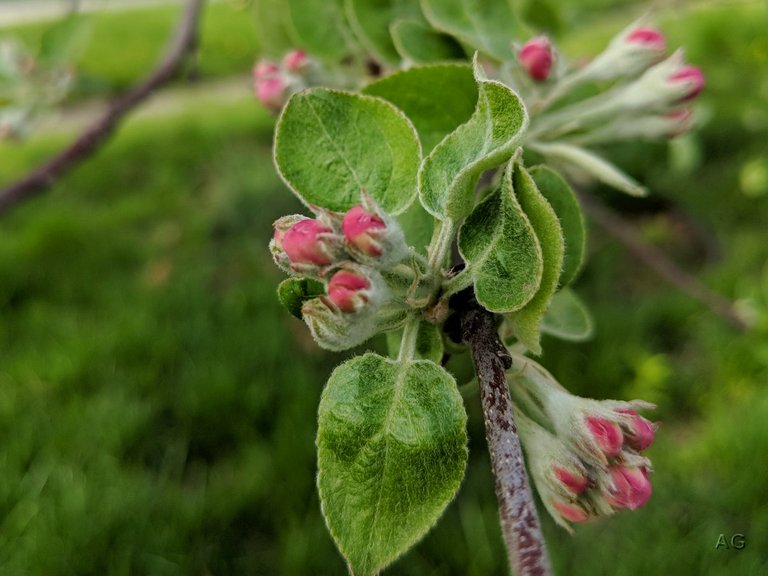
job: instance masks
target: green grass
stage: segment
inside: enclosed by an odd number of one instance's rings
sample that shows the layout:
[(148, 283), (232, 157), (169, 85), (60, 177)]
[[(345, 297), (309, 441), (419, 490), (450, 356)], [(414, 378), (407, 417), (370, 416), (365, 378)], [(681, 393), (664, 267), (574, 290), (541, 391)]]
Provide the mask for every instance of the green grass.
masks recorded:
[[(0, 574), (39, 576), (345, 574), (345, 567), (322, 523), (315, 487), (315, 418), (322, 385), (339, 356), (319, 352), (303, 325), (278, 307), (274, 290), (281, 277), (265, 250), (275, 217), (301, 209), (279, 181), (271, 164), (271, 120), (249, 101), (220, 106), (203, 98), (168, 118), (133, 119), (96, 157), (59, 183), (51, 194), (24, 205), (0, 221)], [(570, 344), (546, 339), (543, 361), (573, 392), (597, 397), (646, 398), (656, 401), (662, 426), (650, 455), (655, 465), (653, 498), (644, 509), (581, 526), (572, 537), (544, 519), (548, 542), (559, 574), (642, 574), (719, 575), (768, 573), (768, 480), (762, 461), (768, 442), (768, 248), (766, 240), (768, 193), (743, 185), (744, 166), (765, 160), (765, 129), (738, 120), (740, 111), (759, 109), (765, 77), (757, 20), (731, 9), (698, 12), (682, 38), (711, 77), (706, 103), (713, 113), (698, 137), (674, 146), (691, 147), (706, 161), (668, 170), (666, 147), (630, 147), (616, 150), (660, 197), (679, 205), (696, 219), (724, 256), (707, 262), (689, 232), (651, 202), (604, 197), (637, 219), (647, 233), (720, 292), (752, 303), (758, 320), (750, 334), (737, 334), (686, 297), (664, 285), (593, 228), (589, 264), (575, 287), (593, 309), (598, 333), (590, 343)], [(460, 494), (433, 531), (387, 573), (409, 575), (504, 574), (505, 562), (477, 397), (468, 399), (471, 460)], [(0, 183), (9, 181), (67, 142), (65, 136), (38, 135), (22, 146), (0, 145)], [(745, 550), (716, 550), (719, 534), (745, 533)], [(723, 48), (737, 60), (717, 60), (709, 51)], [(728, 106), (740, 90), (738, 109)]]

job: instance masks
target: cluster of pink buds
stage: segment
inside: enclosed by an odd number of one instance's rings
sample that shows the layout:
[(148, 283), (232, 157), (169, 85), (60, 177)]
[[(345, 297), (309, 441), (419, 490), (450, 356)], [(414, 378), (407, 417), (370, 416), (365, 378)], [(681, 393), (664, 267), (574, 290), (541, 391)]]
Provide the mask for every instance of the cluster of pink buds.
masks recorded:
[(542, 82), (549, 79), (553, 64), (555, 60), (555, 52), (551, 42), (546, 36), (538, 36), (525, 43), (517, 52), (517, 58), (519, 64), (531, 79), (537, 82)]
[(652, 444), (656, 427), (637, 413), (637, 408), (652, 408), (644, 402), (597, 401), (573, 396), (562, 388), (543, 368), (529, 360), (523, 360), (522, 370), (516, 374), (511, 386), (519, 386), (528, 398), (535, 398), (535, 404), (542, 408), (536, 412), (540, 423), (520, 411), (517, 415), (521, 437), (528, 456), (529, 469), (546, 507), (556, 521), (570, 530), (568, 522), (576, 523), (622, 510), (634, 510), (644, 505), (651, 496), (652, 489), (648, 476), (651, 466), (650, 460), (640, 454)]
[(305, 76), (314, 64), (302, 50), (294, 50), (287, 53), (279, 63), (271, 60), (261, 60), (254, 66), (252, 75), (253, 79), (254, 92), (258, 101), (270, 111), (279, 112), (287, 101), (291, 94), (305, 87)]

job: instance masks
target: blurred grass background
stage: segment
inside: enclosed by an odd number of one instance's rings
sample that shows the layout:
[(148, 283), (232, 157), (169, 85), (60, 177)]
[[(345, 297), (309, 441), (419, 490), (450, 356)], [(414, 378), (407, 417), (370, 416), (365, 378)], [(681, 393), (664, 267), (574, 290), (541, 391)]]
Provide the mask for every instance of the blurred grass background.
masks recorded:
[[(213, 96), (157, 116), (133, 118), (98, 156), (58, 183), (52, 194), (28, 203), (0, 221), (0, 575), (344, 575), (345, 567), (324, 527), (315, 490), (315, 417), (322, 385), (340, 356), (323, 353), (312, 343), (304, 326), (278, 307), (274, 289), (280, 277), (266, 250), (274, 218), (300, 208), (275, 175), (270, 152), (272, 119), (247, 97), (218, 106)], [(573, 345), (547, 339), (543, 361), (573, 392), (598, 397), (643, 398), (656, 402), (662, 426), (650, 455), (655, 462), (654, 496), (644, 509), (578, 527), (573, 537), (543, 520), (558, 574), (768, 574), (768, 257), (768, 15), (762, 2), (688, 2), (662, 13), (661, 23), (672, 45), (686, 45), (688, 60), (704, 68), (709, 84), (701, 99), (702, 126), (698, 133), (666, 145), (620, 147), (612, 152), (655, 192), (651, 201), (604, 196), (710, 286), (736, 300), (754, 316), (754, 329), (741, 335), (656, 278), (598, 230), (592, 229), (590, 261), (576, 287), (592, 307), (598, 328), (594, 341)], [(467, 477), (458, 496), (434, 530), (387, 573), (411, 575), (504, 574), (505, 566), (480, 411), (469, 401), (471, 453)], [(93, 16), (93, 39), (78, 65), (80, 80), (72, 101), (119, 91), (147, 71), (164, 45), (177, 11), (169, 7)], [(259, 49), (252, 18), (242, 3), (225, 2), (208, 6), (199, 68), (202, 81), (246, 74)], [(575, 54), (590, 54), (638, 11), (601, 11), (606, 2), (591, 2), (583, 23), (562, 37)], [(67, 142), (67, 133), (38, 133), (23, 144), (0, 144), (0, 184), (11, 181)], [(719, 535), (745, 534), (745, 549), (715, 549)], [(681, 210), (697, 223), (698, 241), (674, 214)], [(34, 24), (13, 31), (33, 42), (43, 28)]]

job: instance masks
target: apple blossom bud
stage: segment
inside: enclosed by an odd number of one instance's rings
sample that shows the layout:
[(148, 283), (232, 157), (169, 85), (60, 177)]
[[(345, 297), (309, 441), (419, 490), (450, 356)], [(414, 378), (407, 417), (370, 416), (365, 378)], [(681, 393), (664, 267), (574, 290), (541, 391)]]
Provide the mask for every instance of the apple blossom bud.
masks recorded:
[(582, 79), (597, 80), (609, 80), (636, 76), (655, 64), (664, 59), (667, 49), (665, 36), (655, 28), (633, 24), (616, 35), (609, 43), (606, 49), (602, 52), (579, 73)]
[(284, 57), (282, 61), (283, 66), (289, 71), (293, 73), (297, 73), (308, 64), (309, 60), (306, 53), (301, 50), (294, 50), (287, 53)]
[(339, 310), (346, 313), (351, 313), (356, 312), (366, 305), (369, 300), (369, 295), (368, 291), (371, 286), (370, 280), (354, 272), (343, 270), (336, 273), (331, 279), (328, 285), (328, 297)]
[(641, 451), (646, 449), (653, 443), (655, 432), (654, 426), (651, 422), (640, 416), (635, 410), (629, 409), (619, 409), (617, 412), (633, 416), (628, 426), (624, 428), (624, 434), (625, 440), (628, 445), (636, 450)]
[(608, 502), (616, 508), (625, 508), (630, 510), (634, 510), (642, 506), (647, 502), (651, 495), (652, 487), (648, 479), (647, 469), (640, 467), (630, 467), (621, 466), (609, 468), (610, 481)]
[(279, 77), (268, 77), (257, 80), (255, 84), (255, 89), (256, 97), (263, 106), (272, 111), (277, 112), (281, 109), (287, 99), (286, 83)]
[(584, 522), (589, 519), (589, 514), (582, 508), (575, 504), (571, 504), (558, 501), (551, 502), (551, 504), (564, 519), (576, 523)]
[(261, 60), (253, 67), (253, 77), (255, 81), (278, 76), (280, 72), (280, 68), (273, 62), (265, 60)]
[(553, 51), (551, 43), (546, 36), (539, 36), (528, 41), (521, 47), (518, 53), (518, 61), (532, 79), (539, 82), (544, 81), (549, 77), (553, 63)]
[(635, 44), (640, 48), (646, 50), (650, 50), (657, 53), (659, 57), (657, 61), (661, 59), (666, 52), (666, 40), (664, 36), (658, 29), (649, 27), (639, 27), (631, 30), (625, 35), (625, 41), (629, 44)]
[(353, 246), (362, 252), (370, 256), (380, 256), (382, 252), (381, 244), (377, 241), (380, 236), (382, 231), (386, 229), (386, 225), (383, 220), (374, 214), (368, 212), (360, 205), (356, 205), (347, 212), (344, 217), (342, 223), (342, 227), (346, 240)]
[(618, 455), (621, 451), (623, 444), (623, 435), (621, 429), (618, 424), (595, 416), (586, 416), (585, 421), (586, 425), (594, 440), (607, 457), (613, 457)]
[(684, 94), (679, 101), (683, 102), (692, 100), (702, 91), (705, 85), (705, 78), (702, 72), (699, 68), (692, 66), (683, 66), (667, 78), (669, 82), (676, 85), (685, 84), (687, 88)]
[[(332, 251), (324, 237), (331, 234), (332, 230), (315, 219), (306, 219), (295, 223), (279, 239), (285, 252), (292, 263), (297, 264), (301, 263), (322, 266), (330, 264), (333, 260)], [(277, 228), (275, 239), (277, 241)]]
[(572, 471), (560, 466), (554, 466), (553, 471), (558, 480), (571, 492), (575, 495), (578, 495), (584, 492), (589, 486), (589, 481), (587, 477), (579, 472)]

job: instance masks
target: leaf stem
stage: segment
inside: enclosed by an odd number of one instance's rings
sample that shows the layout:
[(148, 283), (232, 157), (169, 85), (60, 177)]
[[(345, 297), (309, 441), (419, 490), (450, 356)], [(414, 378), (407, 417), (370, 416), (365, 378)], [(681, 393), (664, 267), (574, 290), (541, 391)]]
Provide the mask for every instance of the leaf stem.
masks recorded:
[(460, 314), (462, 338), (470, 348), (479, 384), (488, 444), (495, 481), (501, 523), (508, 554), (511, 572), (517, 576), (546, 576), (551, 574), (551, 568), (523, 458), (521, 446), (514, 419), (513, 408), (510, 400), (505, 371), (512, 366), (512, 359), (497, 333), (495, 316), (480, 306), (474, 298), (472, 291), (468, 289), (453, 298), (452, 303)]
[(400, 348), (398, 356), (398, 361), (401, 362), (413, 359), (415, 355), (416, 346), (418, 334), (418, 330), (420, 321), (418, 317), (414, 316), (410, 316), (406, 322), (403, 331)]
[(447, 255), (451, 247), (453, 239), (455, 228), (454, 222), (450, 218), (442, 221), (438, 222), (432, 239), (428, 248), (429, 262), (429, 269), (431, 273), (438, 274), (443, 266)]

